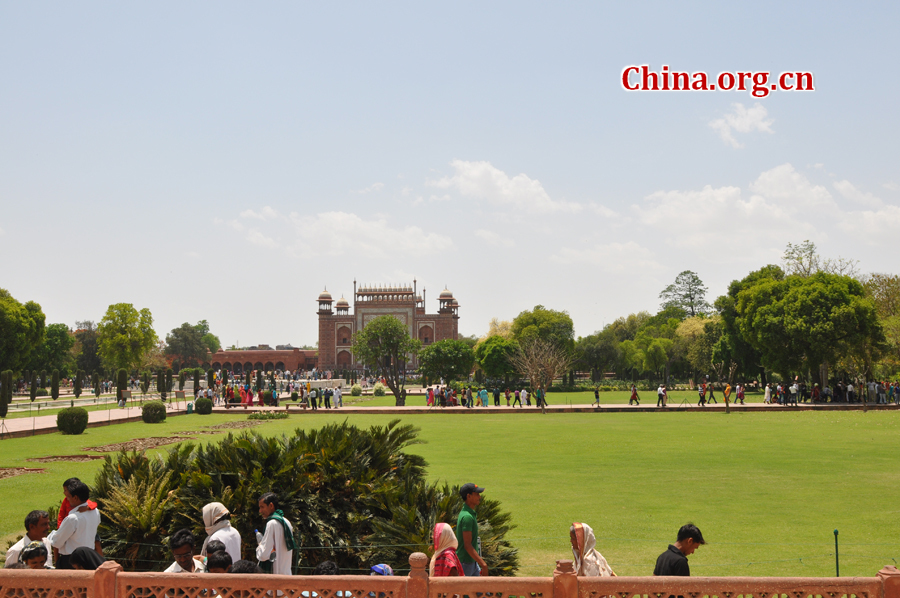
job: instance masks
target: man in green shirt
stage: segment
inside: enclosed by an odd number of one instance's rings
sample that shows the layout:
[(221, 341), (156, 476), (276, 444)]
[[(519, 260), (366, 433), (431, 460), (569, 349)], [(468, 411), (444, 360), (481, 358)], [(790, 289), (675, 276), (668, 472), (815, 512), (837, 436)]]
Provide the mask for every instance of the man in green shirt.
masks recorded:
[(460, 490), (460, 495), (464, 502), (462, 509), (459, 514), (456, 529), (456, 534), (458, 542), (457, 555), (463, 567), (464, 575), (469, 576), (488, 576), (488, 568), (481, 555), (481, 546), (478, 534), (478, 524), (475, 509), (481, 502), (481, 494), (485, 489), (472, 483), (465, 483)]

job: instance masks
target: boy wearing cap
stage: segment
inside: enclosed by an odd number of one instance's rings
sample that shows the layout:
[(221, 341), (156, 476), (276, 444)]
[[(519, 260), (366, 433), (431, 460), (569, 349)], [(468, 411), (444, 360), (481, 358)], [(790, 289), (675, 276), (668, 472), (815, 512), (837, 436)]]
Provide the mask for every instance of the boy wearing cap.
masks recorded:
[(462, 565), (465, 576), (488, 576), (488, 567), (480, 555), (481, 547), (478, 531), (478, 525), (475, 510), (481, 500), (481, 494), (485, 489), (472, 483), (466, 483), (460, 489), (460, 495), (464, 502), (462, 509), (459, 514), (456, 529), (456, 534), (458, 542), (457, 555)]
[(680, 527), (675, 545), (669, 545), (667, 550), (658, 557), (653, 575), (658, 576), (690, 576), (690, 572), (687, 557), (695, 551), (697, 547), (706, 543), (699, 529), (692, 522)]

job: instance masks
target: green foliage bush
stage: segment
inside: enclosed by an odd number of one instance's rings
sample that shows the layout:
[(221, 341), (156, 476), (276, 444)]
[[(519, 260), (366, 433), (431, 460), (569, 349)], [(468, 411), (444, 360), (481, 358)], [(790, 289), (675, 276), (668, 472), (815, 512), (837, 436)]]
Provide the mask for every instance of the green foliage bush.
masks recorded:
[(386, 393), (384, 383), (383, 385), (380, 381), (374, 385), (373, 395), (376, 396), (385, 396)]
[(280, 411), (276, 412), (270, 411), (265, 412), (258, 412), (250, 414), (247, 419), (250, 420), (277, 420), (286, 419), (290, 416), (288, 413)]
[(198, 414), (203, 415), (207, 415), (212, 413), (213, 406), (213, 402), (209, 398), (203, 397), (199, 397), (194, 403), (194, 411)]
[[(259, 525), (258, 496), (271, 490), (278, 494), (281, 508), (294, 527), (297, 548), (303, 555), (303, 567), (313, 567), (325, 560), (335, 561), (342, 570), (366, 570), (371, 562), (387, 563), (399, 571), (408, 566), (410, 552), (431, 550), (431, 533), (436, 522), (456, 523), (461, 504), (457, 487), (429, 483), (424, 458), (406, 450), (418, 442), (418, 429), (395, 420), (387, 425), (362, 429), (344, 422), (328, 424), (318, 429), (296, 429), (293, 434), (267, 438), (253, 431), (198, 445), (186, 441), (168, 451), (167, 456), (125, 451), (107, 457), (92, 486), (92, 497), (101, 504), (101, 536), (106, 557), (122, 564), (126, 570), (150, 570), (171, 558), (163, 542), (168, 531), (184, 528), (203, 534), (202, 507), (212, 501), (222, 502), (232, 515), (232, 524), (244, 538), (253, 538), (253, 528)], [(478, 510), (483, 552), (492, 574), (514, 576), (518, 566), (518, 553), (505, 538), (511, 528), (509, 513), (502, 513), (498, 501), (484, 498)]]
[(291, 401), (293, 401), (295, 402), (299, 400), (299, 394), (297, 391), (293, 391), (291, 394)]
[(82, 434), (86, 428), (88, 423), (88, 414), (87, 410), (81, 407), (71, 407), (60, 410), (57, 415), (57, 428), (62, 434), (73, 435)]
[(166, 409), (165, 404), (160, 401), (150, 401), (143, 404), (142, 409), (142, 420), (146, 423), (160, 423), (166, 420)]
[(361, 385), (357, 384), (354, 384), (351, 388), (351, 395), (354, 396), (361, 396), (362, 394), (362, 389)]
[(33, 394), (37, 397), (43, 397), (50, 396), (49, 392), (46, 388), (42, 388), (38, 387)]
[(273, 398), (272, 391), (270, 390), (264, 390), (266, 391), (262, 391), (263, 399), (263, 403), (266, 405), (272, 405), (273, 403)]

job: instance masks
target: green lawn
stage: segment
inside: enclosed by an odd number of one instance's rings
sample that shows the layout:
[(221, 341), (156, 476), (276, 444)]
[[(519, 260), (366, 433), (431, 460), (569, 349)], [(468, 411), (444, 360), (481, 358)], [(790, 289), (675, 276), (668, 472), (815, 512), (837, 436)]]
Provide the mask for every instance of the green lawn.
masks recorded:
[[(797, 412), (766, 412), (758, 413), (715, 413), (683, 412), (548, 414), (431, 414), (405, 416), (404, 421), (420, 427), (426, 443), (412, 448), (428, 460), (431, 477), (459, 483), (471, 481), (487, 488), (486, 494), (501, 501), (518, 527), (510, 536), (522, 555), (521, 575), (549, 575), (556, 559), (570, 557), (567, 529), (572, 521), (586, 521), (597, 531), (598, 547), (619, 574), (649, 575), (657, 556), (673, 539), (678, 526), (692, 520), (702, 529), (709, 543), (690, 558), (694, 575), (825, 576), (834, 575), (834, 529), (840, 529), (842, 575), (870, 576), (900, 557), (892, 502), (900, 490), (900, 473), (894, 461), (900, 445), (900, 413), (895, 411)], [(32, 508), (45, 508), (61, 498), (60, 482), (74, 474), (90, 482), (100, 463), (26, 463), (25, 457), (81, 453), (81, 448), (147, 436), (166, 436), (244, 417), (218, 414), (173, 417), (158, 426), (135, 423), (88, 429), (83, 436), (65, 437), (57, 434), (1, 441), (0, 466), (46, 467), (48, 473), (0, 479), (0, 532), (18, 532), (25, 514)], [(393, 415), (351, 415), (333, 412), (264, 423), (258, 430), (268, 435), (345, 419), (362, 426), (387, 423)]]

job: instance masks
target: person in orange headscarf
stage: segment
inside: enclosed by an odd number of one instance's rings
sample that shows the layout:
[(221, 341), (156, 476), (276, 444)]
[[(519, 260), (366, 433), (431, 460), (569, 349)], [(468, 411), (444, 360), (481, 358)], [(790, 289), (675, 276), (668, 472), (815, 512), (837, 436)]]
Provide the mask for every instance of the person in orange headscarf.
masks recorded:
[(616, 576), (604, 557), (595, 549), (596, 541), (592, 528), (584, 523), (574, 522), (570, 528), (570, 536), (575, 562), (576, 575), (586, 577), (607, 577)]
[(458, 541), (452, 527), (446, 523), (437, 523), (434, 529), (433, 536), (434, 553), (430, 561), (429, 573), (432, 577), (455, 576), (463, 576), (463, 569), (456, 553), (458, 546)]

